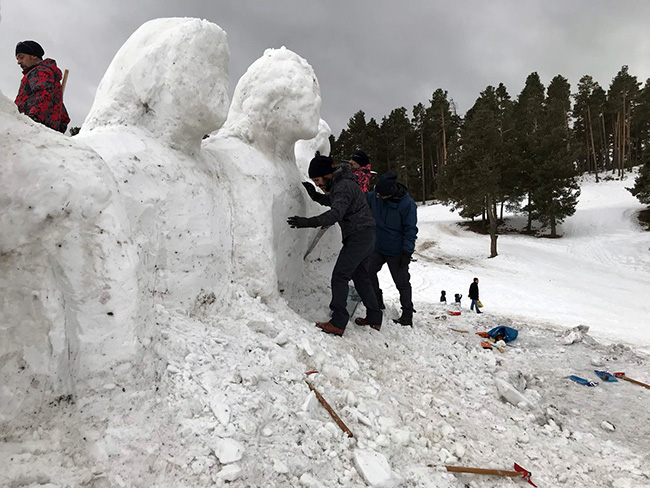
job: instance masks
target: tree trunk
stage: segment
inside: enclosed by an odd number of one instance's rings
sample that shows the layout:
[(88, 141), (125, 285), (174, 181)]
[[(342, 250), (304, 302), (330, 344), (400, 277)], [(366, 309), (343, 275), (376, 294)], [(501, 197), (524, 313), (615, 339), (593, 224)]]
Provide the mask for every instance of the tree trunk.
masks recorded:
[(497, 219), (496, 204), (493, 200), (492, 196), (488, 194), (486, 203), (489, 220), (490, 248), (490, 258), (496, 257), (498, 255), (497, 248)]
[(446, 137), (445, 121), (443, 108), (441, 105), (441, 109), (442, 131), (442, 135), (443, 161), (442, 165), (446, 165), (447, 159)]
[(597, 159), (595, 149), (595, 143), (593, 133), (593, 128), (591, 120), (590, 108), (591, 107), (587, 106), (588, 117), (589, 127), (589, 131), (591, 142), (591, 147), (594, 160), (593, 159), (594, 164), (595, 180), (598, 184), (599, 181)]
[(607, 139), (606, 130), (604, 119), (604, 116), (601, 112), (600, 117), (602, 124), (602, 129), (603, 133), (602, 146), (604, 162), (604, 168), (606, 172), (610, 166), (609, 151), (609, 147)]
[(551, 237), (557, 237), (557, 225), (555, 216), (551, 216), (550, 221), (550, 225)]
[(500, 221), (503, 222), (504, 203), (504, 201), (503, 200), (500, 205)]
[(526, 231), (530, 233), (532, 229), (532, 212), (531, 199), (531, 195), (529, 191), (527, 195), (528, 199), (528, 207), (527, 224)]
[(421, 160), (422, 182), (422, 191), (423, 205), (427, 204), (426, 203), (426, 192), (425, 173), (425, 169), (424, 146), (424, 134), (422, 129), (420, 134), (421, 140)]

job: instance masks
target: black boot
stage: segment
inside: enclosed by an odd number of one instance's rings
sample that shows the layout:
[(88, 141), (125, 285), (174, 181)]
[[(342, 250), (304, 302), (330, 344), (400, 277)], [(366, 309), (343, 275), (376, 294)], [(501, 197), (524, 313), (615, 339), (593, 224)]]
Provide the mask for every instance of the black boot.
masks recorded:
[(399, 324), (403, 326), (413, 326), (413, 312), (411, 311), (407, 312), (403, 311), (401, 316), (397, 319), (394, 319), (394, 322)]

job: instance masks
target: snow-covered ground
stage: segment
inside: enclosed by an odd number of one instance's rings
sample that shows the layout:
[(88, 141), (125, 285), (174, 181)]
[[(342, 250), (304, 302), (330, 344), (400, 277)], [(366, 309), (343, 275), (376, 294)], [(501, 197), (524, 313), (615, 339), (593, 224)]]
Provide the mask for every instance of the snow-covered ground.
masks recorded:
[(633, 175), (624, 180), (613, 180), (596, 184), (591, 177), (582, 181), (578, 211), (559, 228), (562, 239), (533, 238), (516, 234), (501, 235), (498, 240), (499, 256), (493, 259), (485, 259), (489, 254), (489, 240), (461, 230), (456, 224), (461, 219), (440, 205), (419, 207), (420, 230), (413, 272), (417, 300), (430, 303), (439, 301), (440, 289), (445, 289), (450, 300), (456, 292), (466, 297), (473, 276), (479, 277), (480, 295), (486, 311), (505, 314), (519, 321), (565, 328), (583, 324), (590, 326), (593, 336), (615, 342), (620, 341), (650, 349), (650, 236), (639, 227), (636, 215), (644, 207), (624, 188), (633, 186)]
[[(230, 108), (225, 97), (228, 54), (225, 33), (216, 25), (194, 19), (167, 19), (145, 24), (125, 45), (109, 68), (82, 135), (69, 139), (19, 116), (11, 102), (0, 94), (0, 430), (0, 486), (15, 487), (392, 487), (448, 488), (525, 486), (524, 480), (447, 473), (443, 465), (511, 469), (515, 462), (530, 470), (537, 486), (637, 488), (650, 486), (650, 390), (622, 381), (587, 388), (565, 378), (573, 374), (595, 381), (594, 369), (625, 372), (629, 377), (650, 383), (648, 315), (650, 234), (637, 227), (634, 215), (641, 207), (625, 189), (632, 181), (583, 182), (579, 211), (562, 226), (563, 238), (550, 240), (511, 234), (499, 237), (499, 257), (487, 260), (489, 239), (460, 228), (458, 217), (440, 205), (419, 206), (420, 232), (412, 274), (416, 314), (413, 329), (390, 321), (399, 315), (397, 295), (384, 269), (381, 276), (388, 308), (381, 332), (350, 324), (343, 338), (324, 335), (312, 322), (327, 318), (328, 278), (341, 234), (330, 229), (306, 262), (301, 258), (315, 230), (290, 230), (284, 221), (293, 211), (312, 215), (321, 210), (306, 200), (299, 181), (313, 148), (327, 149), (327, 124), (318, 120), (320, 94), (314, 72), (304, 59), (286, 49), (268, 50), (239, 82)], [(466, 295), (472, 277), (479, 276), (484, 315), (470, 314), (464, 297), (460, 316), (447, 315), (457, 307), (438, 303), (440, 290)], [(518, 339), (503, 349), (483, 350), (476, 332), (504, 324), (520, 330)], [(346, 436), (320, 404), (305, 381), (316, 387), (354, 434)], [(147, 63), (175, 66), (173, 70), (147, 70)], [(293, 159), (294, 142), (315, 135), (316, 139), (301, 144)], [(202, 136), (224, 123), (223, 128), (202, 142)], [(588, 324), (590, 335), (571, 329)]]

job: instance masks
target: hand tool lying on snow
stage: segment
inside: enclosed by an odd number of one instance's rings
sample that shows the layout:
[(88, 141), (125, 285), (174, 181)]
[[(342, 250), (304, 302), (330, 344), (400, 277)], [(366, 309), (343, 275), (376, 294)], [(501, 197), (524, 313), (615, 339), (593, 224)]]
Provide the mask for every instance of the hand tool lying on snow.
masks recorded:
[[(537, 487), (531, 480), (532, 473), (514, 462), (514, 471), (494, 469), (474, 468), (470, 467), (452, 466), (445, 465), (446, 470), (450, 472), (461, 473), (466, 473), (497, 476), (508, 477), (521, 477), (534, 487)], [(434, 465), (428, 465), (431, 467), (438, 467)]]
[(641, 382), (627, 377), (624, 372), (618, 372), (614, 373), (615, 378), (616, 377), (640, 386), (650, 389), (650, 385)]
[(350, 437), (354, 437), (352, 433), (349, 429), (341, 419), (334, 411), (331, 407), (317, 390), (313, 387), (309, 381), (306, 381), (309, 387), (314, 393), (319, 401), (326, 409), (333, 419), (346, 434)]

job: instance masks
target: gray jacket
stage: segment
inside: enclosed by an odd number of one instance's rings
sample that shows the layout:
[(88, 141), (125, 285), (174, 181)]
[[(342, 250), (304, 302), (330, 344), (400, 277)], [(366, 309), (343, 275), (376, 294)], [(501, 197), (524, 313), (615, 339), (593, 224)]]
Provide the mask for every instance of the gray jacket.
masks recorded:
[(340, 223), (343, 239), (345, 239), (354, 233), (365, 228), (375, 227), (375, 222), (371, 211), (367, 203), (366, 198), (356, 183), (349, 164), (344, 163), (334, 171), (331, 189), (328, 194), (315, 194), (312, 199), (322, 205), (332, 207), (328, 211), (317, 216), (318, 226), (330, 226), (337, 222)]

